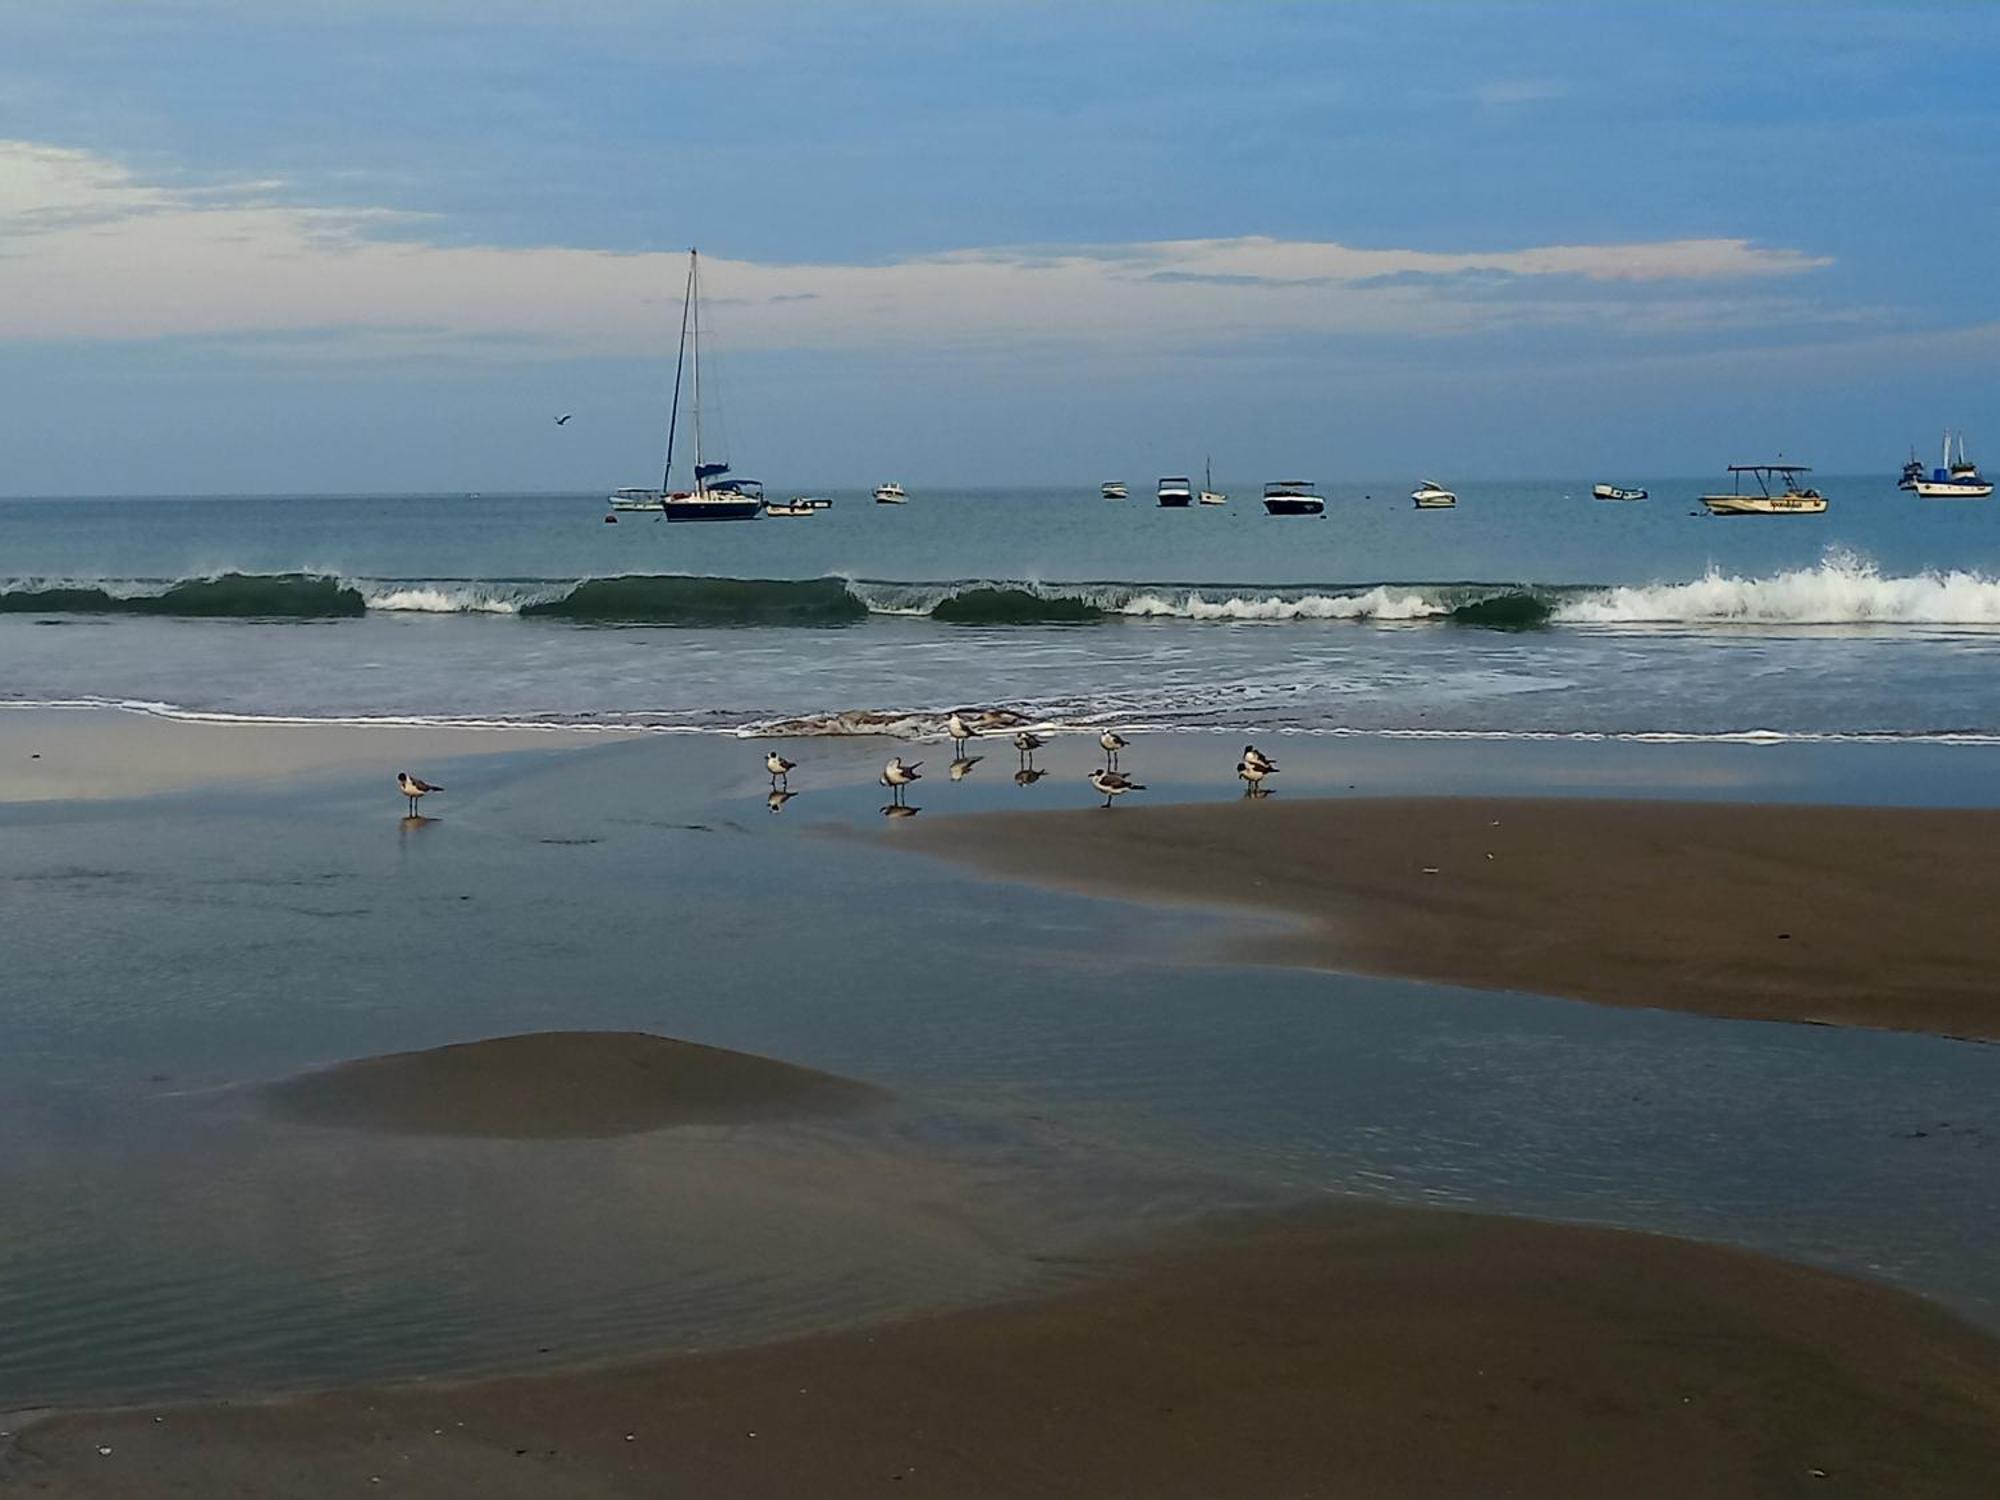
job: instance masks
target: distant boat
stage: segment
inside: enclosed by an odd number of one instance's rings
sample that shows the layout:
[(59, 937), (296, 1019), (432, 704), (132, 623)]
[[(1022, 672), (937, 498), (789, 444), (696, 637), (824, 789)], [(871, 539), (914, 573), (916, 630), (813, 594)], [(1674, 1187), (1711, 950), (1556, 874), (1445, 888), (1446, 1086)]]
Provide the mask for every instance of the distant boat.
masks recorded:
[(1128, 486), (1123, 482), (1114, 481), (1101, 484), (1100, 489), (1101, 498), (1108, 501), (1121, 501), (1128, 498)]
[(765, 512), (768, 516), (780, 517), (813, 516), (820, 507), (814, 504), (810, 497), (803, 497), (789, 501), (766, 501)]
[(1450, 508), (1455, 507), (1457, 500), (1455, 493), (1439, 485), (1433, 480), (1426, 480), (1410, 493), (1416, 507), (1423, 509)]
[(1228, 497), (1226, 493), (1213, 491), (1212, 466), (1205, 457), (1204, 476), (1204, 485), (1198, 496), (1199, 504), (1209, 506), (1219, 506), (1227, 503)]
[[(613, 511), (658, 510), (670, 521), (748, 520), (757, 518), (764, 510), (763, 486), (756, 480), (730, 478), (727, 461), (711, 461), (705, 456), (702, 401), (700, 292), (698, 254), (691, 249), (684, 299), (683, 318), (661, 486), (656, 490), (625, 488), (614, 491), (609, 500)], [(670, 490), (684, 373), (690, 375), (690, 415), (694, 447), (692, 490)]]
[(815, 510), (821, 510), (830, 509), (834, 503), (831, 498), (815, 496), (796, 496), (790, 503), (796, 506), (803, 506)]
[(1266, 484), (1263, 491), (1263, 503), (1268, 513), (1275, 516), (1308, 515), (1321, 515), (1324, 511), (1324, 500), (1315, 493), (1313, 482), (1302, 480), (1286, 480)]
[(876, 503), (887, 504), (902, 504), (907, 500), (906, 492), (901, 484), (891, 481), (877, 486), (873, 492), (873, 497)]
[[(1703, 495), (1700, 500), (1712, 515), (1780, 515), (1825, 513), (1829, 502), (1815, 489), (1798, 485), (1797, 476), (1811, 472), (1810, 466), (1774, 463), (1764, 464), (1730, 465), (1729, 470), (1736, 479), (1736, 487), (1731, 494)], [(1741, 475), (1752, 475), (1759, 486), (1756, 494), (1743, 493)], [(1783, 488), (1773, 493), (1773, 480)]]
[(1161, 477), (1156, 492), (1158, 506), (1170, 508), (1184, 508), (1193, 504), (1194, 496), (1190, 481), (1186, 476)]
[(1944, 439), (1943, 465), (1934, 470), (1930, 478), (1917, 478), (1911, 487), (1920, 498), (1987, 498), (1995, 491), (1993, 483), (1982, 478), (1976, 465), (1965, 458), (1963, 434), (1958, 435), (1956, 461), (1952, 456), (1953, 435), (1947, 430)]
[(1917, 456), (1913, 446), (1909, 458), (1902, 468), (1897, 488), (1906, 491), (1914, 491), (1918, 482), (1924, 479), (1926, 471), (1923, 463)]
[(1648, 491), (1644, 489), (1627, 489), (1604, 483), (1593, 484), (1592, 494), (1594, 499), (1620, 501), (1636, 501), (1648, 499)]

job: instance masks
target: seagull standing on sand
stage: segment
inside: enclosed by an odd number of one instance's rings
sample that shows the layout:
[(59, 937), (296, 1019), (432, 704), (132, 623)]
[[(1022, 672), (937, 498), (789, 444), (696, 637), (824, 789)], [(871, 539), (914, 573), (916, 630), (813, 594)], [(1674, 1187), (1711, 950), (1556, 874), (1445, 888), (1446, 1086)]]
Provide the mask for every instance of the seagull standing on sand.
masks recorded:
[(1027, 765), (1035, 751), (1043, 747), (1047, 742), (1045, 738), (1032, 732), (1024, 730), (1014, 736), (1013, 742), (1019, 753), (1022, 765)]
[(1115, 769), (1119, 753), (1128, 743), (1125, 739), (1114, 732), (1107, 729), (1100, 736), (1100, 743), (1106, 754), (1107, 769)]
[(1262, 760), (1252, 761), (1246, 757), (1236, 768), (1238, 777), (1246, 782), (1246, 796), (1257, 797), (1268, 795), (1268, 789), (1262, 785), (1266, 777), (1277, 772), (1277, 767)]
[(406, 772), (399, 772), (397, 782), (400, 791), (408, 798), (409, 816), (417, 816), (420, 799), (426, 795), (443, 790), (440, 786), (429, 783)]
[(1098, 769), (1091, 772), (1087, 778), (1094, 789), (1105, 797), (1104, 808), (1111, 808), (1114, 798), (1132, 791), (1145, 790), (1144, 785), (1133, 781), (1123, 773), (1108, 769)]
[(905, 765), (899, 755), (887, 762), (880, 778), (880, 784), (891, 788), (893, 800), (899, 803), (903, 800), (907, 786), (912, 782), (920, 778), (918, 767), (923, 763), (917, 762)]
[(1277, 765), (1252, 745), (1245, 745), (1241, 758), (1242, 765), (1256, 768), (1267, 774), (1279, 770)]
[(963, 757), (966, 743), (969, 739), (978, 735), (978, 731), (966, 722), (956, 710), (948, 718), (947, 728), (954, 742), (957, 757)]
[(786, 760), (775, 751), (768, 752), (765, 763), (774, 787), (783, 784), (788, 787), (788, 771), (796, 767), (796, 763)]

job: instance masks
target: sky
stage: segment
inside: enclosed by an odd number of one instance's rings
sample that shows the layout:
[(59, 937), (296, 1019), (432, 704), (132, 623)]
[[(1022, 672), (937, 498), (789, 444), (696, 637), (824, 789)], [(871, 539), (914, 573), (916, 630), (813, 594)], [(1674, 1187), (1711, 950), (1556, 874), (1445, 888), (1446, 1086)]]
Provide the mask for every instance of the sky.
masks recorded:
[(1951, 425), (2000, 464), (2000, 88), (2000, 4), (1970, 3), (1152, 3), (520, 0), (0, 0), (0, 494), (584, 490), (657, 480), (689, 247), (700, 247), (719, 442), (740, 469), (796, 485), (1032, 485), (1198, 471), (1205, 453), (1231, 478), (1693, 476), (1780, 452), (1833, 472), (1888, 471)]

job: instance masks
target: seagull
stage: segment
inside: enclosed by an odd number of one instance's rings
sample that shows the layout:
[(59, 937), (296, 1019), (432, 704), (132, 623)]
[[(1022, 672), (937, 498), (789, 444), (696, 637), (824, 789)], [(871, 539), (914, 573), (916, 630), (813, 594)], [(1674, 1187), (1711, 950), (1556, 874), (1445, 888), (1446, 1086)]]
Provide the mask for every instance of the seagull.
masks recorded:
[(1014, 775), (1014, 780), (1017, 785), (1027, 788), (1050, 773), (1045, 769), (1022, 766)]
[(949, 779), (954, 782), (962, 781), (980, 761), (984, 759), (984, 756), (959, 756), (952, 761), (948, 769)]
[(1024, 730), (1014, 736), (1013, 742), (1024, 762), (1048, 742), (1045, 738), (1032, 732)]
[(1106, 753), (1107, 768), (1115, 768), (1119, 752), (1129, 743), (1124, 738), (1109, 730), (1105, 730), (1100, 736), (1100, 744)]
[(1236, 769), (1238, 777), (1246, 782), (1246, 795), (1256, 797), (1268, 795), (1268, 789), (1262, 785), (1266, 777), (1276, 772), (1278, 768), (1267, 763), (1258, 763), (1245, 758)]
[(1105, 797), (1104, 808), (1111, 808), (1114, 798), (1131, 791), (1145, 790), (1144, 785), (1135, 782), (1121, 772), (1107, 769), (1100, 769), (1091, 771), (1087, 779), (1096, 791)]
[(554, 418), (555, 425), (560, 426), (566, 425), (572, 418), (573, 413), (565, 413)]
[(397, 782), (399, 789), (408, 799), (410, 816), (417, 816), (419, 800), (429, 793), (443, 791), (442, 787), (429, 783), (406, 772), (399, 772)]
[(1280, 767), (1252, 745), (1245, 745), (1241, 759), (1243, 765), (1258, 768), (1266, 773), (1277, 771)]
[(978, 735), (978, 731), (966, 722), (955, 710), (948, 719), (947, 727), (958, 751), (962, 755), (966, 743), (969, 739)]
[(788, 771), (796, 767), (796, 763), (786, 760), (774, 750), (767, 754), (765, 764), (775, 786), (781, 782), (788, 786)]
[(767, 795), (767, 808), (773, 815), (781, 812), (786, 802), (798, 794), (790, 790), (774, 786)]
[(894, 799), (900, 803), (908, 784), (920, 778), (918, 767), (923, 763), (917, 762), (905, 765), (899, 755), (887, 761), (879, 783), (890, 788)]

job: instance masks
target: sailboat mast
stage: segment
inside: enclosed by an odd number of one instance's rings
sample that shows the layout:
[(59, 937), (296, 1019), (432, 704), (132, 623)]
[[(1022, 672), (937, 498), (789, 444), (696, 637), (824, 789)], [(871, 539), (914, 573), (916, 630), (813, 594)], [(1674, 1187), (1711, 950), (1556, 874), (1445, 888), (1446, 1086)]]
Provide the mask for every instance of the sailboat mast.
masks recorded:
[(698, 256), (692, 249), (690, 255), (690, 304), (693, 310), (691, 323), (692, 345), (692, 415), (695, 449), (695, 492), (698, 496), (706, 490), (706, 481), (703, 474), (704, 452), (701, 400), (701, 323), (699, 303)]
[(683, 370), (687, 354), (689, 317), (693, 306), (694, 274), (693, 250), (691, 258), (687, 283), (684, 292), (683, 316), (670, 414), (669, 433), (661, 489), (662, 496), (670, 492), (670, 480)]

